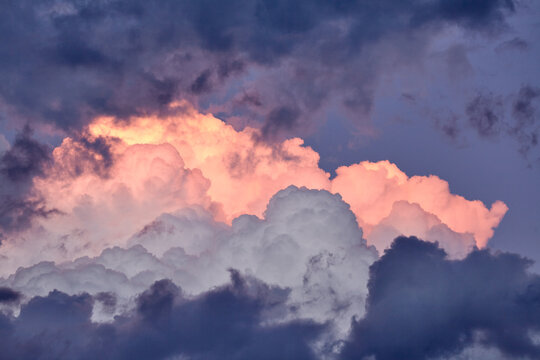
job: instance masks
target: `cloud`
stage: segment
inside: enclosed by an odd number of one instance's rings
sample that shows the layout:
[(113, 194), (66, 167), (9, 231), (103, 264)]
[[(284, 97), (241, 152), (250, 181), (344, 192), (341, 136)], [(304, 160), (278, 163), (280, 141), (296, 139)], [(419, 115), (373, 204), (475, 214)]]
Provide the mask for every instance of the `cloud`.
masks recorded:
[(476, 243), (473, 234), (467, 232), (463, 233), (454, 232), (436, 216), (423, 210), (421, 206), (416, 203), (410, 203), (406, 201), (398, 201), (393, 204), (391, 212), (387, 217), (383, 219), (370, 231), (368, 239), (373, 244), (379, 249), (385, 249), (389, 248), (393, 239), (401, 235), (410, 236), (414, 235), (420, 237), (426, 241), (437, 242), (452, 258), (463, 258), (471, 251), (476, 248)]
[[(240, 131), (209, 114), (201, 114), (184, 102), (171, 107), (167, 116), (133, 118), (128, 122), (113, 118), (98, 118), (82, 133), (67, 137), (54, 150), (41, 175), (34, 177), (27, 187), (41, 197), (41, 212), (56, 208), (56, 213), (43, 213), (31, 227), (11, 234), (0, 249), (4, 277), (21, 266), (28, 266), (43, 261), (70, 261), (82, 256), (97, 257), (105, 248), (117, 246), (125, 247), (131, 235), (161, 227), (161, 214), (178, 214), (185, 210), (181, 217), (186, 218), (188, 212), (230, 225), (234, 219), (246, 214), (262, 217), (269, 201), (278, 191), (291, 185), (329, 191), (340, 195), (349, 204), (369, 243), (383, 252), (392, 237), (402, 234), (411, 235), (417, 232), (428, 240), (436, 240), (455, 257), (464, 256), (473, 246), (484, 247), (507, 210), (506, 205), (498, 200), (489, 210), (481, 201), (471, 201), (450, 192), (448, 183), (434, 176), (414, 176), (410, 178), (390, 162), (363, 162), (339, 168), (334, 179), (318, 166), (319, 155), (297, 138), (274, 143), (260, 142), (261, 131), (248, 127)], [(216, 232), (206, 219), (201, 221), (194, 233)], [(164, 252), (170, 249), (149, 241), (145, 245), (150, 251)], [(192, 243), (188, 252), (205, 245)]]
[[(302, 139), (294, 138), (272, 145), (254, 141), (261, 135), (258, 130), (247, 128), (239, 132), (210, 115), (202, 115), (188, 109), (188, 113), (159, 119), (147, 118), (133, 118), (129, 125), (115, 124), (112, 119), (99, 119), (90, 126), (90, 132), (97, 136), (116, 136), (129, 144), (140, 142), (158, 143), (169, 142), (177, 148), (188, 168), (198, 168), (210, 182), (208, 193), (213, 200), (222, 205), (226, 219), (246, 213), (260, 216), (271, 196), (280, 189), (290, 185), (305, 186), (316, 189), (326, 189), (339, 194), (349, 203), (368, 239), (372, 228), (389, 215), (394, 204), (400, 200), (418, 204), (427, 216), (434, 215), (452, 231), (461, 235), (472, 234), (478, 247), (484, 247), (508, 208), (501, 202), (495, 202), (490, 211), (480, 201), (469, 201), (459, 196), (451, 194), (448, 183), (434, 176), (425, 177), (417, 176), (410, 178), (393, 164), (384, 161), (376, 163), (364, 162), (338, 168), (336, 178), (329, 181), (329, 175), (318, 167), (319, 155), (310, 148), (303, 146)], [(405, 228), (395, 225), (398, 232), (403, 233)]]
[[(506, 16), (515, 11), (513, 0), (486, 0), (456, 4), (442, 0), (429, 2), (410, 0), (405, 3), (387, 0), (375, 5), (354, 1), (336, 3), (303, 1), (292, 3), (285, 1), (235, 1), (225, 4), (218, 1), (171, 1), (158, 5), (140, 1), (113, 0), (88, 3), (76, 1), (24, 1), (2, 4), (0, 40), (5, 45), (0, 54), (0, 97), (17, 119), (50, 123), (63, 130), (80, 129), (98, 115), (122, 117), (163, 112), (171, 102), (180, 99), (205, 102), (223, 96), (221, 104), (225, 108), (231, 95), (242, 95), (246, 88), (254, 88), (263, 98), (260, 108), (241, 106), (238, 112), (224, 112), (225, 117), (255, 115), (255, 123), (262, 122), (265, 129), (276, 125), (275, 116), (285, 115), (277, 120), (277, 124), (290, 123), (290, 114), (274, 111), (297, 103), (295, 122), (305, 125), (313, 122), (318, 110), (332, 99), (359, 114), (353, 121), (362, 123), (370, 110), (379, 73), (392, 70), (397, 62), (390, 61), (393, 65), (374, 60), (385, 56), (406, 60), (418, 56), (433, 37), (446, 27), (457, 26), (472, 31), (489, 32), (504, 26)], [(384, 48), (387, 44), (397, 45), (394, 52)], [(290, 130), (306, 130), (301, 125)], [(273, 77), (276, 70), (280, 78)]]
[(0, 134), (0, 153), (3, 153), (9, 149), (10, 145), (9, 143), (3, 134)]
[[(162, 215), (132, 237), (124, 247), (117, 246), (104, 249), (97, 257), (85, 257), (62, 263), (42, 262), (26, 267), (20, 267), (15, 273), (0, 281), (0, 286), (8, 286), (29, 296), (44, 296), (55, 289), (71, 295), (86, 292), (102, 301), (94, 309), (92, 320), (109, 322), (112, 317), (134, 307), (133, 297), (159, 279), (167, 278), (182, 287), (184, 295), (193, 296), (228, 282), (228, 269), (234, 267), (267, 283), (290, 289), (288, 299), (284, 302), (287, 306), (272, 321), (308, 319), (331, 325), (321, 341), (325, 346), (345, 337), (349, 329), (351, 317), (363, 315), (369, 265), (378, 258), (376, 250), (366, 246), (354, 215), (340, 197), (325, 191), (291, 187), (277, 193), (270, 201), (262, 219), (246, 214), (234, 220), (231, 225), (215, 222), (210, 214), (199, 207)], [(9, 258), (14, 258), (17, 253), (5, 254)]]
[(537, 152), (538, 139), (540, 134), (540, 126), (538, 122), (539, 113), (538, 108), (538, 99), (540, 99), (540, 89), (530, 84), (525, 83), (507, 97), (491, 93), (480, 92), (467, 103), (465, 110), (466, 125), (460, 122), (454, 117), (438, 125), (444, 134), (454, 141), (464, 136), (463, 128), (471, 127), (479, 137), (493, 141), (500, 140), (504, 137), (508, 137), (517, 143), (519, 153), (532, 162), (538, 162), (539, 158)]
[[(5, 359), (65, 358), (84, 359), (332, 359), (374, 355), (378, 358), (460, 356), (486, 351), (511, 356), (538, 356), (538, 345), (531, 338), (538, 330), (538, 277), (525, 272), (528, 262), (517, 256), (483, 251), (508, 208), (499, 200), (490, 206), (452, 194), (447, 182), (435, 176), (409, 176), (389, 161), (363, 162), (338, 168), (334, 178), (319, 167), (319, 155), (294, 134), (311, 133), (326, 117), (331, 106), (359, 128), (371, 126), (370, 115), (380, 78), (417, 62), (438, 36), (449, 30), (493, 34), (504, 29), (506, 17), (515, 10), (514, 0), (447, 1), (383, 0), (376, 3), (353, 1), (163, 1), (158, 4), (140, 0), (56, 1), (22, 1), (0, 4), (0, 88), (0, 115), (9, 127), (27, 123), (64, 138), (53, 150), (33, 138), (29, 125), (10, 143), (0, 134), (0, 348)], [(505, 123), (503, 101), (496, 95), (479, 95), (466, 108), (469, 122), (480, 136), (496, 138), (502, 132), (515, 136), (526, 153), (537, 143), (536, 105), (538, 90), (525, 84), (511, 100), (514, 123)], [(466, 47), (454, 46), (444, 54), (449, 70), (460, 75), (470, 71)], [(517, 38), (500, 48), (526, 48)], [(400, 237), (391, 245), (392, 237), (416, 234), (429, 242)], [(453, 123), (443, 129), (456, 138), (460, 130)]]
[(197, 359), (316, 359), (310, 344), (324, 331), (324, 326), (310, 321), (295, 321), (279, 324), (265, 324), (265, 319), (269, 313), (282, 306), (287, 296), (287, 290), (271, 286), (233, 271), (231, 283), (193, 298), (183, 297), (179, 288), (168, 280), (158, 281), (137, 297), (137, 309), (106, 324), (97, 324), (90, 321), (94, 298), (87, 294), (69, 296), (56, 290), (43, 297), (33, 297), (22, 309), (18, 318), (9, 318), (0, 314), (0, 326), (3, 355), (4, 359), (25, 359), (45, 357), (80, 359), (102, 358), (107, 359), (163, 359), (171, 357)]
[[(373, 229), (382, 222), (386, 226), (394, 227), (397, 232), (403, 234), (411, 234), (411, 229), (416, 227), (415, 231), (428, 225), (423, 232), (436, 225), (443, 224), (455, 234), (455, 238), (463, 238), (464, 247), (460, 249), (449, 249), (454, 255), (458, 253), (466, 253), (470, 247), (470, 242), (467, 238), (468, 234), (473, 236), (477, 247), (485, 247), (489, 238), (493, 235), (493, 228), (498, 225), (507, 210), (507, 206), (501, 201), (494, 202), (489, 210), (481, 201), (471, 201), (451, 193), (447, 182), (435, 176), (414, 176), (410, 178), (395, 165), (387, 161), (381, 161), (376, 163), (366, 162), (341, 167), (336, 170), (337, 176), (332, 182), (332, 192), (340, 193), (344, 200), (349, 203), (369, 241)], [(408, 221), (400, 220), (412, 207), (416, 207), (416, 215), (420, 215), (416, 220), (411, 217)], [(402, 209), (408, 207), (404, 212), (392, 213), (397, 205)], [(442, 246), (451, 245), (443, 240)], [(379, 249), (383, 250), (386, 246), (382, 245)], [(373, 243), (377, 245), (377, 241), (373, 239)], [(412, 206), (407, 206), (404, 202), (408, 203)]]
[(294, 138), (272, 145), (257, 140), (262, 136), (259, 131), (249, 127), (241, 131), (237, 131), (231, 126), (209, 114), (201, 114), (186, 103), (179, 103), (172, 108), (173, 113), (169, 116), (132, 118), (129, 123), (116, 122), (114, 118), (98, 118), (89, 127), (90, 133), (95, 136), (117, 137), (128, 145), (141, 144), (170, 144), (178, 151), (188, 169), (199, 169), (209, 181), (208, 195), (215, 201), (221, 204), (227, 221), (244, 213), (262, 215), (270, 197), (278, 191), (290, 185), (305, 186), (317, 189), (328, 188), (329, 175), (318, 167), (319, 155), (309, 147), (304, 147), (302, 139)]
[(56, 213), (55, 209), (47, 206), (38, 191), (32, 188), (32, 182), (34, 178), (44, 175), (44, 170), (50, 162), (50, 148), (32, 138), (32, 129), (26, 125), (23, 130), (16, 137), (13, 145), (0, 154), (0, 242), (8, 233), (30, 227), (34, 218), (46, 218)]
[(19, 301), (21, 297), (21, 294), (14, 290), (9, 288), (4, 287), (0, 287), (0, 303), (10, 303)]
[(429, 359), (456, 355), (473, 345), (496, 349), (512, 358), (538, 358), (540, 351), (538, 344), (532, 339), (532, 334), (539, 331), (540, 315), (538, 308), (540, 277), (526, 271), (532, 262), (515, 254), (503, 253), (494, 254), (487, 250), (475, 250), (462, 260), (449, 260), (445, 252), (435, 244), (423, 242), (414, 237), (399, 237), (380, 259), (371, 266), (366, 317), (354, 321), (352, 334), (342, 354), (342, 359), (363, 358), (371, 355), (381, 360), (400, 358)]
[(261, 132), (264, 139), (265, 138), (275, 136), (279, 131), (284, 130), (290, 130), (294, 127), (297, 120), (299, 116), (298, 110), (288, 107), (285, 106), (274, 109), (269, 113)]
[(312, 321), (325, 325), (325, 330), (312, 345), (314, 350), (336, 356), (350, 329), (352, 317), (363, 317), (370, 266), (395, 236), (417, 234), (433, 242), (437, 241), (455, 258), (462, 258), (477, 247), (484, 247), (507, 209), (503, 202), (495, 202), (489, 210), (481, 201), (471, 201), (450, 192), (448, 183), (434, 176), (409, 177), (390, 162), (365, 162), (339, 168), (333, 180), (318, 165), (319, 155), (297, 138), (272, 143), (260, 141), (261, 131), (248, 127), (240, 131), (209, 114), (200, 114), (185, 102), (176, 104), (160, 117), (136, 117), (126, 120), (109, 117), (96, 118), (84, 131), (65, 138), (55, 149), (40, 175), (32, 178), (28, 188), (40, 194), (46, 205), (59, 211), (53, 216), (36, 219), (30, 227), (10, 234), (0, 247), (1, 285), (24, 294), (25, 298), (43, 297), (55, 290), (69, 297), (87, 293), (91, 304), (91, 321), (106, 323), (137, 308), (137, 296), (159, 279), (168, 279), (181, 289), (182, 296), (194, 297), (226, 284), (228, 277), (227, 269), (234, 268), (265, 283), (288, 289), (284, 306), (268, 320), (273, 325), (296, 321)]
[[(461, 260), (449, 260), (445, 252), (435, 244), (412, 237), (399, 237), (378, 261), (370, 267), (367, 312), (354, 318), (350, 335), (346, 342), (334, 341), (320, 343), (332, 330), (332, 318), (322, 321), (316, 317), (288, 318), (295, 289), (268, 283), (235, 270), (229, 270), (230, 281), (196, 295), (190, 295), (174, 282), (166, 279), (155, 281), (135, 295), (133, 305), (106, 322), (93, 322), (93, 313), (102, 306), (116, 307), (115, 295), (108, 293), (70, 295), (55, 289), (46, 295), (33, 297), (22, 306), (18, 316), (0, 314), (0, 341), (5, 359), (38, 358), (45, 355), (57, 358), (166, 359), (172, 358), (209, 359), (275, 359), (296, 359), (371, 358), (384, 359), (407, 358), (423, 359), (500, 358), (537, 358), (540, 350), (533, 337), (539, 330), (538, 302), (540, 285), (540, 277), (527, 271), (530, 261), (513, 254), (476, 250)], [(308, 278), (304, 282), (309, 293), (322, 289), (320, 281), (326, 276), (338, 294), (343, 294), (343, 288), (336, 287), (337, 278), (323, 264), (331, 264), (334, 260), (326, 254), (310, 261)], [(362, 277), (350, 279), (347, 284), (361, 288), (366, 285)], [(330, 310), (338, 315), (340, 308), (336, 305)], [(13, 289), (3, 288), (2, 292), (17, 293)], [(353, 271), (362, 272), (361, 268), (353, 267)]]
[(540, 97), (540, 88), (534, 87), (530, 85), (522, 85), (512, 105), (512, 113), (514, 121), (510, 126), (509, 133), (516, 138), (520, 145), (520, 152), (526, 156), (538, 146), (538, 139), (540, 135), (540, 123), (539, 125), (540, 114), (537, 108)]
[(80, 156), (78, 145), (67, 138), (61, 146), (53, 152), (55, 163), (48, 172), (48, 176), (35, 181), (35, 186), (46, 199), (48, 205), (60, 210), (64, 215), (54, 217), (42, 223), (45, 229), (59, 236), (66, 236), (74, 241), (65, 241), (64, 250), (68, 257), (81, 246), (88, 250), (87, 254), (99, 252), (106, 246), (121, 245), (131, 235), (163, 213), (194, 205), (199, 205), (211, 211), (212, 203), (207, 194), (209, 183), (198, 170), (186, 169), (183, 160), (174, 147), (169, 144), (138, 144), (115, 149), (115, 163), (108, 170), (107, 175), (96, 174), (94, 161), (86, 161), (85, 155)]

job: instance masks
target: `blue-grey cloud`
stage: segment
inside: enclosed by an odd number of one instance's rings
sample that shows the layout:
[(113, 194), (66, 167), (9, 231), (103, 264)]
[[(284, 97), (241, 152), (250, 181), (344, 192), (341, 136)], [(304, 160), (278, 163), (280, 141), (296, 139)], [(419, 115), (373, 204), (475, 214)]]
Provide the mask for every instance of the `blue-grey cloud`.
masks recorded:
[(32, 131), (29, 126), (25, 126), (21, 133), (16, 136), (13, 146), (0, 155), (0, 242), (3, 237), (3, 233), (28, 227), (34, 217), (46, 217), (55, 213), (55, 209), (48, 209), (39, 196), (30, 196), (32, 178), (43, 175), (44, 169), (51, 160), (49, 147), (32, 138)]
[(540, 277), (526, 271), (531, 261), (514, 254), (505, 253), (493, 254), (488, 250), (476, 250), (462, 260), (451, 261), (446, 257), (446, 253), (435, 244), (421, 241), (414, 237), (401, 237), (396, 239), (392, 246), (370, 269), (369, 292), (366, 317), (354, 321), (351, 337), (342, 354), (342, 359), (357, 359), (373, 355), (377, 360), (394, 359), (424, 359), (457, 354), (465, 348), (477, 343), (487, 347), (494, 347), (513, 358), (527, 357), (533, 359), (540, 358), (540, 347), (531, 337), (540, 330)]
[(32, 298), (21, 310), (20, 314), (16, 319), (0, 314), (0, 341), (3, 359), (97, 359), (161, 359), (184, 356), (191, 359), (316, 359), (310, 344), (324, 331), (324, 325), (306, 321), (298, 321), (276, 324), (263, 324), (266, 312), (283, 305), (288, 290), (268, 286), (254, 279), (244, 277), (232, 270), (232, 284), (207, 292), (193, 299), (184, 298), (179, 288), (168, 280), (158, 281), (138, 297), (136, 309), (131, 313), (117, 317), (112, 323), (100, 324), (92, 323), (90, 319), (95, 298), (87, 294), (68, 295), (58, 291), (51, 292), (48, 296)]
[(12, 289), (5, 287), (0, 287), (0, 303), (11, 303), (19, 301), (21, 297), (20, 293)]
[(466, 108), (469, 123), (476, 131), (480, 136), (487, 137), (493, 137), (498, 135), (502, 131), (504, 118), (503, 102), (502, 99), (491, 94), (479, 94), (469, 102)]
[[(229, 79), (245, 73), (254, 63), (265, 69), (281, 67), (280, 87), (272, 88), (276, 84), (257, 85), (271, 88), (265, 90), (264, 109), (259, 110), (269, 129), (291, 126), (291, 116), (273, 123), (277, 109), (289, 106), (288, 101), (303, 103), (299, 110), (319, 107), (331, 91), (339, 91), (344, 105), (369, 111), (377, 66), (369, 61), (370, 46), (399, 35), (403, 38), (429, 38), (440, 28), (448, 24), (481, 31), (499, 28), (504, 24), (506, 15), (514, 10), (514, 0), (447, 1), (387, 0), (374, 3), (367, 1), (297, 1), (237, 0), (225, 2), (212, 0), (196, 1), (164, 1), (157, 3), (121, 0), (84, 2), (72, 0), (60, 1), (23, 1), (3, 2), (0, 7), (0, 98), (21, 118), (31, 121), (46, 121), (64, 129), (78, 129), (94, 116), (104, 114), (125, 117), (135, 114), (164, 111), (169, 103), (178, 98), (196, 98), (215, 91)], [(290, 96), (280, 95), (286, 88)], [(363, 67), (363, 74), (358, 73), (359, 65)], [(296, 65), (284, 65), (285, 61)]]

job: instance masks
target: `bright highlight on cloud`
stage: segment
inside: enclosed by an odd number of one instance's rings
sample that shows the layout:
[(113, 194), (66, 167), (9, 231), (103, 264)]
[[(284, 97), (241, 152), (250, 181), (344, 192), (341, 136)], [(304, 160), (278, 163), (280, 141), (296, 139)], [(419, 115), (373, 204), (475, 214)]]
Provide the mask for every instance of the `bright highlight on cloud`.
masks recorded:
[(173, 114), (162, 117), (133, 118), (129, 123), (119, 122), (112, 118), (100, 118), (89, 126), (89, 133), (94, 136), (111, 136), (121, 139), (125, 145), (170, 143), (178, 152), (189, 169), (199, 169), (210, 182), (208, 195), (223, 207), (225, 220), (229, 222), (235, 217), (246, 213), (261, 216), (270, 197), (279, 190), (291, 185), (304, 186), (315, 189), (325, 189), (329, 187), (328, 174), (318, 167), (319, 155), (310, 148), (302, 146), (303, 141), (297, 137), (272, 146), (262, 141), (260, 131), (247, 127), (242, 131), (238, 131), (211, 115), (201, 114), (185, 103), (172, 108)]

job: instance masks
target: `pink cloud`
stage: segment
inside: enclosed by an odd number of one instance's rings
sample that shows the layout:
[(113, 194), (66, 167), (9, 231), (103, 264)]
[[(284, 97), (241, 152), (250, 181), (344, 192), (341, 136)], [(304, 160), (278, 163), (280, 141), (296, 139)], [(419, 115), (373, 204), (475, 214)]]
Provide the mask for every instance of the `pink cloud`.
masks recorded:
[(319, 155), (299, 138), (291, 138), (275, 145), (260, 141), (260, 131), (247, 127), (240, 132), (210, 114), (201, 114), (184, 102), (172, 108), (169, 115), (133, 118), (128, 122), (110, 118), (97, 118), (86, 130), (90, 139), (107, 139), (113, 161), (108, 169), (98, 165), (105, 159), (98, 153), (90, 153), (77, 141), (68, 137), (53, 152), (54, 161), (44, 178), (34, 180), (35, 191), (41, 194), (50, 208), (58, 209), (62, 214), (39, 220), (35, 227), (6, 241), (0, 249), (3, 269), (8, 271), (43, 260), (63, 261), (82, 256), (95, 256), (107, 247), (126, 244), (129, 238), (161, 215), (189, 208), (200, 208), (212, 215), (215, 220), (230, 224), (236, 217), (246, 214), (262, 217), (271, 197), (280, 190), (292, 185), (338, 193), (351, 208), (369, 244), (375, 245), (381, 253), (397, 234), (416, 235), (431, 241), (438, 241), (452, 256), (463, 257), (473, 246), (484, 247), (507, 210), (503, 202), (497, 201), (489, 209), (479, 200), (472, 201), (451, 193), (447, 182), (435, 176), (408, 176), (395, 165), (387, 161), (372, 163), (367, 161), (338, 168), (334, 180), (318, 166)]

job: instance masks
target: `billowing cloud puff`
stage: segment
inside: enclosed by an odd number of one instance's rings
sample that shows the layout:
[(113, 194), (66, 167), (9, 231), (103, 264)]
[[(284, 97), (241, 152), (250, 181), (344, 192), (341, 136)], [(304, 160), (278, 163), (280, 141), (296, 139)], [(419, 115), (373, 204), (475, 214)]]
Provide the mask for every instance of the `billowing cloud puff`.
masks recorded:
[[(344, 200), (349, 203), (368, 240), (382, 250), (386, 247), (371, 234), (372, 230), (384, 220), (385, 225), (393, 228), (396, 235), (412, 235), (411, 228), (393, 214), (392, 209), (404, 201), (421, 208), (415, 212), (418, 223), (425, 224), (421, 234), (437, 233), (443, 246), (453, 255), (463, 255), (471, 249), (471, 235), (478, 247), (484, 247), (507, 210), (506, 205), (500, 201), (495, 202), (489, 210), (481, 201), (471, 201), (451, 193), (447, 182), (435, 176), (417, 176), (409, 177), (393, 164), (387, 161), (372, 163), (367, 161), (337, 169), (337, 176), (329, 181), (329, 175), (318, 167), (319, 155), (310, 148), (302, 145), (302, 140), (296, 138), (272, 145), (260, 141), (260, 131), (248, 127), (241, 131), (237, 131), (213, 116), (198, 113), (185, 104), (178, 104), (172, 115), (159, 118), (134, 118), (128, 123), (109, 118), (99, 118), (88, 129), (93, 136), (107, 136), (121, 139), (125, 144), (149, 143), (153, 144), (170, 143), (176, 148), (184, 160), (187, 168), (198, 168), (210, 182), (208, 193), (212, 200), (221, 204), (227, 221), (244, 213), (260, 216), (271, 196), (277, 191), (289, 185), (305, 186), (309, 188), (324, 189), (341, 194)], [(458, 238), (461, 246), (451, 242)], [(425, 236), (429, 241), (432, 236)]]
[(376, 163), (363, 162), (349, 166), (343, 166), (336, 170), (337, 176), (332, 182), (332, 191), (340, 193), (345, 201), (349, 203), (359, 222), (369, 239), (372, 229), (383, 220), (388, 225), (392, 225), (400, 232), (404, 234), (412, 234), (406, 226), (414, 226), (409, 222), (391, 221), (396, 216), (392, 213), (396, 202), (404, 201), (412, 204), (416, 204), (427, 214), (423, 216), (417, 211), (420, 220), (434, 225), (427, 225), (429, 229), (436, 225), (437, 221), (430, 214), (435, 215), (437, 219), (455, 233), (468, 234), (473, 235), (477, 246), (481, 248), (486, 246), (488, 240), (493, 234), (493, 229), (497, 226), (507, 210), (507, 206), (501, 201), (496, 201), (489, 210), (481, 201), (470, 201), (460, 196), (451, 193), (447, 182), (435, 176), (414, 176), (410, 178), (395, 165), (387, 161), (381, 161)]
[(95, 295), (114, 292), (117, 309), (107, 312), (96, 308), (94, 320), (104, 320), (133, 306), (134, 297), (159, 279), (170, 278), (188, 294), (197, 294), (228, 282), (228, 269), (235, 268), (267, 283), (290, 289), (286, 310), (273, 320), (312, 319), (321, 323), (332, 322), (331, 342), (335, 336), (345, 338), (352, 316), (361, 316), (364, 311), (364, 300), (367, 294), (368, 267), (378, 257), (375, 249), (367, 247), (354, 215), (340, 197), (325, 191), (310, 190), (291, 186), (277, 193), (270, 201), (262, 219), (247, 214), (234, 220), (231, 226), (215, 222), (210, 214), (199, 207), (162, 215), (128, 240), (129, 248), (115, 247), (106, 249), (97, 257), (86, 257), (56, 265), (50, 262), (42, 262), (26, 268), (22, 268), (0, 283), (20, 291), (28, 296), (44, 296), (54, 289), (70, 294), (85, 292)]
[(243, 214), (262, 215), (270, 197), (278, 191), (290, 185), (304, 186), (315, 189), (325, 189), (329, 187), (329, 175), (318, 167), (319, 155), (309, 147), (304, 147), (301, 139), (295, 138), (273, 145), (261, 141), (259, 131), (248, 127), (241, 131), (237, 131), (231, 126), (209, 114), (201, 114), (186, 104), (177, 104), (172, 115), (157, 118), (149, 117), (131, 119), (129, 123), (116, 121), (112, 118), (100, 118), (90, 125), (89, 130), (92, 135), (115, 137), (127, 144), (157, 144), (168, 143), (175, 147), (189, 169), (199, 169), (206, 178), (210, 180), (208, 193), (211, 198), (222, 205), (227, 221)]
[[(44, 261), (70, 261), (83, 256), (97, 257), (105, 248), (119, 246), (124, 248), (132, 235), (160, 225), (162, 214), (182, 214), (182, 220), (192, 211), (205, 218), (194, 230), (193, 236), (198, 239), (218, 231), (220, 222), (231, 224), (232, 220), (244, 214), (262, 217), (269, 200), (276, 192), (290, 185), (305, 186), (312, 189), (325, 189), (341, 195), (354, 212), (368, 242), (383, 251), (393, 237), (403, 234), (421, 236), (429, 241), (438, 241), (453, 257), (464, 257), (474, 246), (483, 247), (506, 211), (505, 203), (495, 202), (490, 211), (479, 201), (471, 201), (450, 193), (448, 183), (434, 176), (409, 178), (393, 164), (384, 161), (376, 163), (365, 162), (339, 168), (334, 180), (318, 166), (319, 155), (296, 138), (273, 144), (260, 141), (260, 131), (249, 128), (238, 131), (213, 116), (199, 113), (185, 103), (176, 105), (160, 118), (148, 117), (134, 118), (129, 122), (111, 118), (97, 118), (83, 134), (67, 138), (54, 150), (50, 159), (39, 167), (39, 175), (27, 181), (28, 193), (38, 195), (40, 215), (31, 223), (32, 217), (26, 218), (25, 226), (33, 225), (29, 229), (15, 232), (8, 237), (0, 248), (0, 269), (3, 276), (8, 276), (20, 266), (29, 266)], [(170, 248), (149, 240), (143, 245), (159, 257)], [(190, 253), (201, 246), (204, 240), (193, 240), (183, 248)], [(250, 223), (242, 217), (238, 224)], [(32, 201), (22, 197), (23, 204)], [(34, 144), (26, 136), (25, 143)]]
[[(96, 311), (96, 319), (103, 319), (119, 313), (133, 305), (133, 297), (159, 279), (169, 278), (190, 294), (197, 294), (227, 282), (227, 268), (237, 268), (266, 282), (291, 289), (288, 312), (282, 318), (311, 318), (322, 322), (332, 320), (337, 336), (343, 337), (349, 327), (350, 317), (362, 315), (366, 289), (368, 267), (377, 257), (375, 249), (367, 247), (364, 238), (382, 252), (394, 236), (414, 234), (439, 244), (453, 257), (462, 258), (476, 246), (483, 246), (506, 211), (506, 205), (497, 201), (489, 211), (480, 201), (470, 201), (450, 193), (447, 183), (436, 177), (408, 177), (390, 162), (363, 163), (339, 168), (334, 179), (318, 167), (318, 154), (297, 138), (274, 144), (260, 141), (260, 131), (249, 128), (238, 131), (211, 115), (200, 114), (184, 103), (178, 104), (160, 118), (147, 117), (135, 118), (128, 122), (112, 118), (98, 118), (84, 133), (65, 139), (28, 185), (55, 214), (36, 219), (28, 229), (12, 233), (0, 247), (0, 273), (2, 285), (9, 286), (27, 296), (44, 296), (54, 288), (67, 293), (114, 294), (117, 310)], [(290, 184), (307, 186), (300, 189)]]
[(390, 213), (373, 227), (367, 236), (368, 241), (379, 249), (384, 249), (389, 247), (394, 238), (401, 235), (409, 236), (415, 235), (427, 241), (436, 242), (449, 253), (453, 257), (461, 258), (467, 255), (476, 245), (473, 234), (469, 233), (458, 233), (453, 231), (436, 216), (423, 210), (421, 206), (416, 203), (412, 203), (403, 200), (394, 202)]
[(192, 205), (199, 205), (213, 211), (211, 200), (206, 194), (209, 184), (199, 170), (190, 170), (185, 168), (182, 159), (175, 148), (168, 144), (153, 145), (149, 144), (140, 144), (124, 147), (115, 153), (115, 161), (106, 174), (95, 173), (92, 169), (86, 169), (72, 140), (68, 138), (53, 152), (54, 164), (48, 170), (46, 177), (34, 179), (34, 189), (44, 200), (45, 204), (56, 211), (56, 215), (36, 221), (37, 225), (28, 231), (15, 235), (6, 241), (0, 252), (10, 256), (2, 259), (2, 271), (15, 270), (18, 266), (32, 264), (42, 260), (71, 260), (78, 256), (99, 254), (105, 247), (124, 244), (126, 239), (162, 213)]

